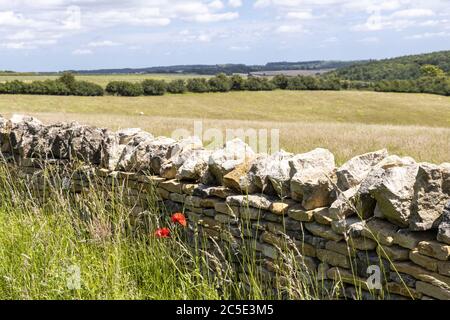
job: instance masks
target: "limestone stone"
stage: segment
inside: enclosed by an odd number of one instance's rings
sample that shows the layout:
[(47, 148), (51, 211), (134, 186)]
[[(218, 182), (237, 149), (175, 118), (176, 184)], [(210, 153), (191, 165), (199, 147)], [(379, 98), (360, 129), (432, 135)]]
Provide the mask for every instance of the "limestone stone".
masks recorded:
[(198, 184), (187, 183), (183, 183), (182, 188), (182, 192), (185, 194), (193, 196), (194, 191), (198, 186)]
[(222, 225), (220, 222), (215, 219), (214, 219), (207, 217), (202, 217), (196, 222), (201, 225), (207, 228), (215, 229), (219, 229), (223, 226)]
[(445, 245), (440, 243), (436, 241), (423, 241), (419, 243), (418, 248), (419, 252), (424, 255), (445, 261), (445, 260), (449, 260), (450, 256), (450, 245)]
[(266, 215), (267, 211), (250, 207), (240, 207), (239, 209), (239, 213), (240, 217), (244, 220), (259, 220), (264, 219), (265, 215)]
[(39, 141), (39, 133), (43, 130), (44, 126), (41, 121), (29, 116), (14, 114), (9, 121), (3, 121), (3, 127), (1, 135), (2, 145), (2, 152), (10, 152), (19, 155), (24, 158), (32, 158), (36, 147), (40, 143), (46, 143), (43, 141)]
[(389, 275), (389, 281), (391, 282), (395, 282), (402, 285), (405, 285), (410, 288), (415, 288), (417, 281), (415, 278), (410, 275), (402, 273), (397, 272), (395, 271), (391, 271)]
[(365, 251), (370, 250), (375, 250), (377, 246), (376, 242), (368, 238), (362, 237), (350, 237), (346, 239), (349, 247), (359, 250), (361, 250)]
[(395, 233), (393, 237), (393, 243), (412, 250), (413, 249), (417, 248), (418, 244), (422, 241), (429, 240), (433, 240), (435, 237), (435, 233), (431, 232), (417, 232), (411, 231), (407, 229), (401, 229)]
[(211, 196), (215, 196), (220, 198), (225, 199), (229, 196), (232, 196), (237, 194), (232, 190), (229, 188), (221, 186), (217, 186), (219, 187), (211, 187), (209, 188), (209, 192)]
[(420, 163), (414, 187), (414, 197), (411, 208), (411, 215), (409, 223), (411, 230), (428, 230), (433, 228), (437, 228), (446, 203), (450, 200), (450, 189), (447, 194), (443, 189), (443, 183), (444, 167), (427, 163)]
[(332, 230), (339, 234), (352, 236), (353, 237), (357, 237), (361, 236), (362, 229), (363, 231), (365, 227), (365, 221), (363, 221), (358, 217), (348, 217), (348, 218), (330, 222)]
[(392, 261), (408, 261), (409, 259), (409, 254), (410, 250), (404, 248), (397, 245), (387, 246), (382, 246), (378, 245), (376, 249), (377, 253), (379, 256)]
[(450, 245), (450, 201), (449, 201), (446, 206), (444, 210), (444, 212), (442, 216), (442, 220), (440, 224), (439, 223), (437, 239), (439, 241)]
[(295, 201), (288, 199), (287, 199), (280, 201), (276, 201), (272, 202), (269, 209), (270, 211), (271, 212), (277, 215), (283, 216), (287, 214), (289, 209), (297, 204)]
[(348, 257), (339, 253), (333, 251), (321, 249), (317, 249), (316, 251), (317, 255), (317, 258), (324, 263), (327, 263), (333, 266), (345, 268), (350, 268), (350, 263)]
[(239, 215), (239, 207), (231, 205), (226, 204), (228, 203), (222, 202), (217, 202), (216, 204), (215, 202), (214, 208), (216, 212), (234, 217), (238, 217)]
[(293, 155), (282, 150), (271, 155), (259, 155), (252, 167), (251, 170), (254, 176), (255, 183), (264, 193), (271, 194), (276, 194), (282, 199), (290, 194), (290, 177), (291, 179), (289, 162)]
[(450, 277), (450, 262), (439, 261), (437, 262), (438, 266), (438, 270), (439, 274), (449, 277)]
[(409, 256), (410, 260), (416, 264), (424, 268), (433, 272), (438, 272), (438, 262), (440, 261), (433, 258), (425, 256), (420, 254), (418, 250), (414, 249), (414, 250), (410, 251)]
[(339, 241), (343, 239), (343, 236), (335, 233), (329, 226), (321, 225), (317, 223), (313, 222), (309, 223), (305, 223), (305, 228), (314, 235), (328, 240)]
[(214, 197), (210, 197), (208, 198), (202, 198), (201, 202), (200, 203), (201, 207), (206, 208), (215, 208), (216, 204), (218, 203), (222, 203), (223, 201), (222, 199)]
[(208, 161), (212, 151), (201, 149), (196, 149), (188, 152), (179, 157), (180, 163), (175, 176), (177, 179), (184, 180), (198, 181), (202, 179), (206, 174), (208, 170)]
[(380, 268), (382, 281), (383, 283), (387, 282), (387, 278), (390, 272), (391, 268), (391, 264), (386, 260), (381, 257), (374, 251), (357, 251), (355, 259), (356, 269), (356, 273), (361, 277), (366, 278), (370, 276), (369, 267), (376, 266)]
[(194, 196), (187, 195), (186, 197), (185, 195), (185, 202), (184, 200), (185, 205), (199, 208), (200, 206), (201, 208), (201, 203), (202, 199), (198, 197)]
[(332, 201), (331, 192), (333, 188), (332, 182), (335, 174), (335, 163), (333, 154), (325, 149), (316, 149), (311, 152), (294, 156), (289, 162), (291, 169), (291, 181), (290, 185), (291, 191), (291, 197), (295, 200), (301, 201), (304, 208), (309, 210), (330, 205)]
[(411, 288), (409, 288), (401, 284), (394, 282), (390, 282), (386, 284), (386, 289), (389, 294), (395, 294), (407, 297), (411, 299), (416, 299), (414, 300), (420, 299), (422, 298), (422, 294)]
[(357, 186), (340, 193), (335, 201), (331, 204), (330, 209), (330, 216), (335, 220), (339, 220), (356, 214), (356, 206), (355, 206), (357, 199), (358, 194), (359, 186)]
[(238, 166), (246, 161), (249, 161), (255, 157), (254, 151), (244, 142), (239, 139), (234, 139), (226, 142), (224, 148), (214, 151), (209, 158), (209, 169), (216, 180), (218, 184), (222, 184), (224, 176)]
[(369, 290), (365, 279), (361, 278), (360, 278), (355, 275), (349, 270), (345, 269), (347, 268), (331, 267), (327, 272), (327, 277), (337, 282), (341, 281), (348, 284), (356, 286), (357, 288), (361, 288), (365, 290)]
[(421, 293), (428, 296), (441, 300), (450, 300), (450, 290), (441, 287), (435, 286), (426, 282), (418, 281), (416, 285), (416, 290)]
[(260, 247), (262, 254), (272, 259), (277, 259), (279, 256), (279, 250), (275, 247), (272, 245), (264, 243), (265, 244), (261, 244)]
[(330, 226), (332, 221), (333, 221), (330, 217), (330, 212), (328, 208), (320, 208), (313, 210), (314, 212), (314, 218), (317, 223)]
[(206, 168), (206, 159), (210, 156), (208, 152), (202, 149), (203, 146), (201, 140), (195, 136), (182, 139), (170, 146), (169, 152), (167, 156), (167, 159), (161, 158), (160, 165), (160, 176), (165, 178), (170, 179), (176, 178), (178, 170), (183, 166), (184, 162), (188, 159), (201, 159), (202, 154), (206, 153), (205, 161), (203, 163)]
[(340, 190), (344, 191), (357, 186), (365, 179), (373, 167), (388, 156), (388, 151), (385, 149), (374, 152), (368, 153), (354, 157), (339, 168), (336, 173), (337, 177), (337, 185)]
[(363, 236), (379, 242), (384, 245), (389, 246), (393, 244), (395, 234), (399, 228), (386, 221), (377, 218), (373, 218), (366, 222), (366, 226), (361, 233)]
[(295, 220), (296, 220), (304, 222), (309, 222), (314, 221), (314, 210), (307, 210), (303, 208), (303, 207), (299, 204), (289, 208), (288, 212), (288, 216)]
[(177, 193), (181, 194), (183, 193), (182, 189), (182, 185), (179, 181), (172, 179), (174, 180), (169, 180), (163, 181), (159, 183), (159, 187), (168, 191), (172, 193)]
[(421, 281), (427, 282), (436, 286), (446, 288), (450, 288), (450, 278), (427, 270), (426, 269), (415, 264), (411, 262), (393, 262), (396, 271), (403, 273), (408, 274)]
[(250, 171), (253, 161), (250, 159), (243, 160), (245, 161), (238, 165), (230, 172), (223, 176), (223, 185), (237, 191), (241, 191), (246, 194), (254, 193), (258, 191), (258, 188), (254, 182), (254, 180)]
[(271, 199), (264, 195), (239, 195), (235, 196), (230, 196), (226, 198), (226, 200), (227, 204), (232, 205), (243, 207), (247, 207), (247, 206), (259, 209), (268, 210), (270, 210), (270, 207), (272, 203)]
[(169, 199), (173, 201), (179, 203), (183, 203), (184, 205), (186, 196), (187, 195), (175, 193), (170, 193)]
[(382, 161), (378, 169), (380, 172), (380, 177), (369, 189), (372, 196), (377, 200), (377, 204), (385, 217), (389, 221), (402, 227), (409, 227), (410, 209), (414, 194), (414, 187), (419, 166), (413, 159), (408, 157), (400, 158), (396, 156), (390, 156)]
[(307, 243), (300, 241), (295, 241), (296, 247), (299, 252), (304, 256), (312, 257), (316, 257), (317, 256), (316, 249), (315, 247)]
[(238, 222), (237, 218), (226, 214), (217, 213), (214, 218), (217, 221), (224, 224), (237, 224)]
[(344, 241), (338, 241), (340, 242), (332, 241), (328, 241), (326, 244), (325, 249), (331, 251), (339, 253), (343, 255), (353, 257), (356, 255), (355, 250), (351, 247)]
[[(113, 161), (109, 164), (111, 169), (123, 170), (124, 171), (132, 172), (151, 171), (151, 159), (147, 151), (147, 147), (155, 138), (151, 134), (144, 131), (139, 131), (123, 140), (127, 142), (126, 145), (114, 144), (113, 149)], [(174, 140), (169, 140), (170, 144), (174, 142)], [(159, 174), (159, 171), (154, 173)], [(120, 138), (120, 131), (119, 133), (119, 140)]]

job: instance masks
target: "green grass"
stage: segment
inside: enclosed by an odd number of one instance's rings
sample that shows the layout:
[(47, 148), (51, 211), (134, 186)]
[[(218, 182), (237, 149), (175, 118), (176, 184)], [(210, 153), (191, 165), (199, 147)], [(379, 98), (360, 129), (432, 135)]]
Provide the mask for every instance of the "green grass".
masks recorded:
[[(208, 77), (208, 76), (185, 74), (117, 74), (113, 74), (111, 75), (77, 75), (76, 78), (78, 80), (82, 80), (92, 82), (100, 85), (104, 87), (111, 81), (115, 81), (117, 80), (121, 81), (138, 82), (142, 81), (146, 79), (153, 79), (164, 80), (169, 81), (177, 79), (186, 79), (194, 77)], [(9, 81), (18, 80), (26, 82), (29, 82), (37, 80), (48, 80), (46, 79), (56, 80), (60, 75), (23, 75), (19, 74), (3, 75), (0, 74), (0, 82), (4, 82)]]
[[(276, 273), (268, 278), (267, 273), (260, 269), (254, 245), (247, 243), (238, 247), (242, 263), (236, 268), (229, 263), (232, 259), (225, 243), (210, 242), (209, 246), (203, 246), (207, 239), (199, 237), (200, 243), (194, 247), (188, 246), (184, 228), (170, 224), (170, 214), (156, 205), (154, 192), (150, 191), (147, 198), (149, 210), (134, 217), (130, 208), (124, 205), (126, 185), (113, 187), (113, 191), (106, 191), (101, 180), (91, 179), (89, 189), (75, 196), (59, 187), (61, 178), (71, 176), (71, 170), (61, 173), (50, 168), (43, 171), (43, 176), (35, 175), (31, 181), (40, 181), (39, 186), (46, 186), (45, 191), (38, 194), (34, 188), (36, 184), (27, 182), (16, 169), (0, 164), (0, 299), (163, 299), (167, 300), (230, 299), (246, 300), (275, 299), (295, 299), (306, 300), (342, 298), (342, 282), (354, 284), (358, 300), (361, 296), (361, 288), (365, 286), (364, 280), (354, 275), (326, 284), (315, 274), (306, 269), (297, 245), (287, 238), (277, 244), (279, 258), (272, 261)], [(168, 239), (159, 239), (153, 236), (155, 228), (169, 225), (173, 235)], [(266, 284), (268, 279), (274, 282), (279, 290), (274, 292), (271, 285)], [(379, 297), (384, 299), (390, 295), (380, 290)], [(238, 279), (245, 279), (249, 287), (244, 286)], [(77, 284), (79, 278), (79, 287), (70, 287)], [(243, 226), (249, 223), (241, 220)]]

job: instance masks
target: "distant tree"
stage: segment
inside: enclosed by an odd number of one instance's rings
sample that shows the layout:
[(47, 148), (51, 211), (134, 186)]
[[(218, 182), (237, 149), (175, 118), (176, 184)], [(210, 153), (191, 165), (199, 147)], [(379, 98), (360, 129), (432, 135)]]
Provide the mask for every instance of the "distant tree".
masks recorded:
[(289, 79), (287, 76), (283, 75), (276, 75), (272, 80), (273, 84), (279, 89), (287, 89), (288, 83), (289, 83)]
[(276, 89), (275, 85), (270, 81), (266, 78), (258, 77), (250, 77), (246, 80), (245, 85), (245, 89), (251, 91), (270, 91)]
[(239, 91), (245, 89), (245, 81), (243, 77), (239, 75), (234, 75), (230, 77), (231, 85), (231, 90)]
[(74, 74), (69, 72), (64, 72), (59, 78), (58, 80), (63, 83), (71, 90), (73, 90), (75, 86), (76, 80)]
[(123, 81), (113, 81), (108, 84), (106, 88), (106, 92), (112, 95), (125, 96), (139, 96), (144, 94), (143, 88), (141, 84), (139, 83), (134, 83)]
[(421, 67), (421, 75), (425, 77), (443, 77), (445, 76), (445, 72), (441, 69), (438, 67), (434, 65), (425, 65)]
[(100, 85), (93, 83), (85, 81), (76, 81), (73, 88), (71, 90), (71, 94), (77, 96), (103, 96), (104, 94), (104, 89)]
[(192, 78), (187, 81), (187, 86), (186, 86), (188, 91), (196, 93), (203, 93), (208, 92), (210, 91), (210, 87), (208, 81), (204, 78)]
[(227, 92), (231, 90), (233, 84), (230, 78), (223, 73), (221, 73), (212, 78), (209, 79), (208, 82), (211, 92)]
[(166, 82), (162, 80), (158, 80), (148, 79), (149, 80), (144, 80), (142, 83), (143, 90), (145, 95), (152, 96), (159, 96), (164, 95), (167, 89), (167, 84)]
[(177, 79), (179, 80), (174, 80), (168, 83), (167, 91), (170, 93), (175, 94), (181, 94), (186, 92), (187, 90), (185, 81), (181, 79)]
[(287, 88), (289, 90), (307, 90), (307, 87), (304, 80), (304, 77), (300, 76), (297, 76), (289, 78)]

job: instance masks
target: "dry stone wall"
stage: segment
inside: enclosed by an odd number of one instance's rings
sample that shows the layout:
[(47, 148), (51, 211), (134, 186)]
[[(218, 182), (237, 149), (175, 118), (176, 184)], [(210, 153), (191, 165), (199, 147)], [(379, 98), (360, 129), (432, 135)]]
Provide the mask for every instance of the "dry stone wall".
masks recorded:
[[(158, 204), (170, 212), (183, 211), (189, 220), (188, 239), (197, 231), (212, 240), (237, 252), (251, 243), (260, 267), (270, 283), (278, 271), (276, 265), (281, 260), (287, 243), (295, 248), (302, 265), (324, 282), (343, 281), (343, 297), (354, 298), (356, 280), (363, 290), (363, 296), (369, 298), (377, 295), (368, 288), (368, 266), (381, 266), (384, 298), (397, 299), (450, 299), (450, 164), (417, 163), (413, 158), (390, 155), (385, 149), (355, 157), (337, 168), (333, 154), (326, 149), (316, 149), (310, 152), (296, 155), (283, 151), (271, 155), (257, 154), (241, 140), (228, 141), (220, 150), (205, 150), (199, 138), (193, 137), (177, 141), (164, 137), (156, 137), (139, 129), (127, 129), (116, 132), (74, 123), (46, 125), (31, 117), (16, 115), (8, 120), (0, 117), (0, 142), (3, 158), (17, 167), (39, 186), (39, 179), (33, 178), (45, 166), (82, 162), (84, 166), (61, 183), (75, 193), (81, 193), (87, 186), (90, 176), (101, 178), (109, 185), (116, 183), (125, 184), (128, 189), (126, 201), (135, 215), (148, 209), (148, 191), (156, 190)], [(241, 282), (246, 282), (243, 272)]]

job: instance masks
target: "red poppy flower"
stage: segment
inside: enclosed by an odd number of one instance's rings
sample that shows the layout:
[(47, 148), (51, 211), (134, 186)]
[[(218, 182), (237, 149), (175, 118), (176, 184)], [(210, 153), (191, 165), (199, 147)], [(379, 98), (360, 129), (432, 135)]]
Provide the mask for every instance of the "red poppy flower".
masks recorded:
[(178, 223), (184, 227), (188, 226), (187, 225), (187, 221), (185, 216), (181, 213), (176, 213), (172, 215), (171, 219), (173, 223)]
[(155, 236), (158, 238), (169, 238), (170, 236), (170, 230), (167, 228), (160, 228), (155, 231)]

